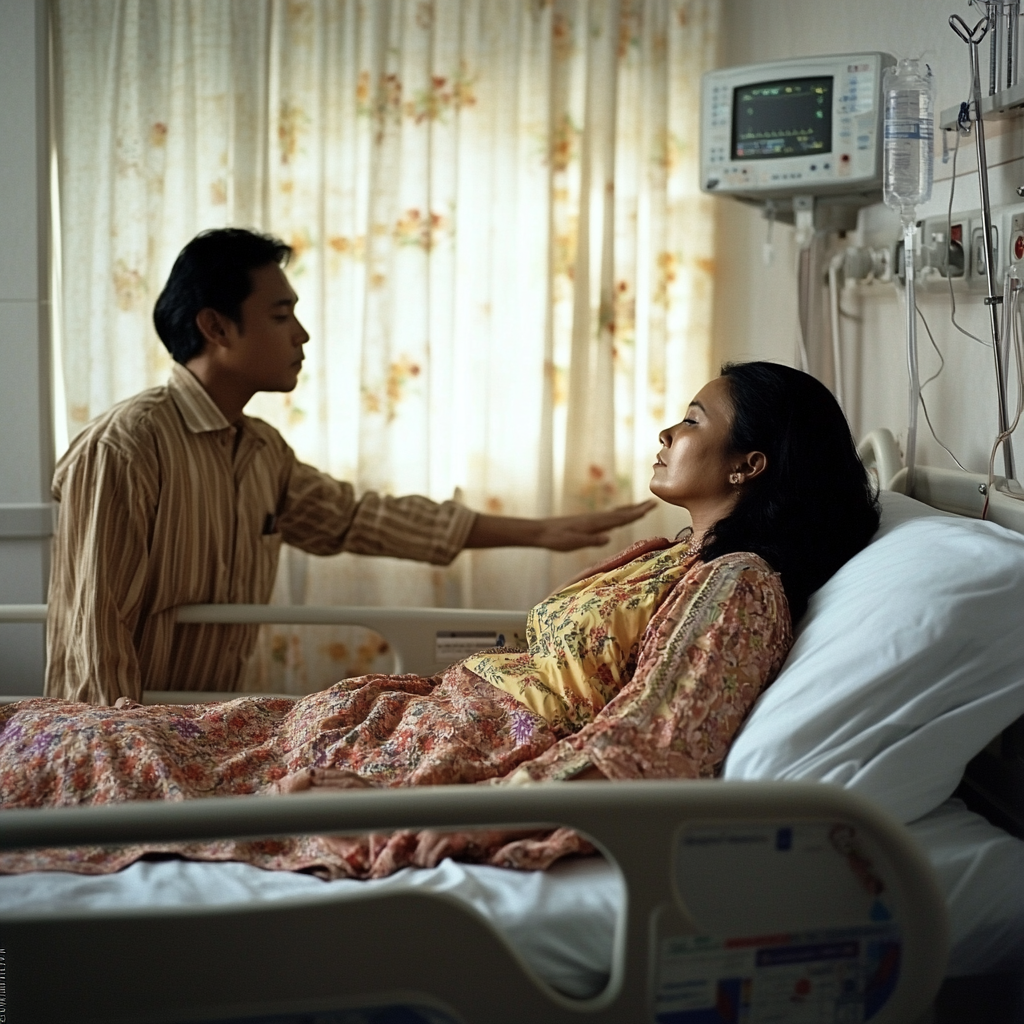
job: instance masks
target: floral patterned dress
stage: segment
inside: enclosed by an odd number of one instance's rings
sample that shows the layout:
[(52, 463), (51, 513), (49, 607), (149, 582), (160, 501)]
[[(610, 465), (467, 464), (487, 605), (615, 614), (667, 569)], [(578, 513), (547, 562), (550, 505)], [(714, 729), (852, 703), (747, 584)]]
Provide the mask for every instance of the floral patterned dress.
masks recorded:
[(620, 565), (613, 565), (553, 594), (530, 611), (527, 627), (528, 651), (495, 650), (467, 659), (464, 666), (495, 686), (507, 692), (544, 719), (560, 737), (575, 732), (591, 721), (634, 674), (640, 641), (653, 613), (694, 562), (687, 540), (670, 546), (662, 544)]
[[(0, 808), (35, 807), (251, 794), (282, 794), (320, 786), (401, 786), (488, 782), (499, 784), (568, 779), (595, 767), (609, 779), (703, 778), (715, 776), (739, 727), (757, 697), (775, 677), (792, 643), (789, 614), (779, 577), (757, 555), (733, 554), (705, 563), (679, 545), (639, 558), (567, 589), (534, 610), (530, 654), (501, 650), (455, 665), (436, 677), (371, 675), (350, 679), (295, 702), (253, 695), (217, 704), (145, 707), (123, 699), (111, 708), (41, 698), (0, 708)], [(313, 871), (325, 877), (377, 877), (409, 865), (431, 866), (446, 855), (512, 867), (543, 868), (561, 856), (591, 849), (567, 828), (549, 832), (400, 833), (355, 837), (309, 837), (0, 853), (0, 873), (63, 869), (94, 874), (112, 872), (151, 852), (209, 860), (242, 860), (270, 869)], [(497, 685), (487, 679), (495, 665), (513, 666)], [(574, 670), (550, 673), (560, 661)], [(521, 699), (532, 689), (540, 702)]]

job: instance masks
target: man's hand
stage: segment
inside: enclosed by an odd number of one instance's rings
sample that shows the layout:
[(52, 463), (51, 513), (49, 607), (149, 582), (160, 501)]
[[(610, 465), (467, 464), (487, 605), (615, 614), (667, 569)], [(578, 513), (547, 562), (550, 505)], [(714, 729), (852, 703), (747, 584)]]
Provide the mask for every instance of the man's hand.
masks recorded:
[(533, 546), (558, 551), (570, 551), (589, 546), (599, 546), (609, 541), (609, 531), (637, 520), (657, 505), (653, 499), (638, 504), (624, 506), (604, 512), (538, 519), (503, 517), (479, 514), (465, 546), (471, 548), (510, 546)]

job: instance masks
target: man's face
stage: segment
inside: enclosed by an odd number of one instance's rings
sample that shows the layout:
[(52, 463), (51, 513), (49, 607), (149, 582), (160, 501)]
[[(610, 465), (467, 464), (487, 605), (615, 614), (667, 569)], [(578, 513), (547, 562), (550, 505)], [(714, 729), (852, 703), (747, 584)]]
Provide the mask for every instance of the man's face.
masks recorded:
[(298, 298), (280, 267), (274, 263), (250, 271), (253, 290), (241, 305), (241, 323), (233, 326), (229, 358), (232, 369), (256, 391), (288, 392), (296, 387), (303, 360), (303, 345), (310, 339), (308, 334), (295, 315), (295, 306)]

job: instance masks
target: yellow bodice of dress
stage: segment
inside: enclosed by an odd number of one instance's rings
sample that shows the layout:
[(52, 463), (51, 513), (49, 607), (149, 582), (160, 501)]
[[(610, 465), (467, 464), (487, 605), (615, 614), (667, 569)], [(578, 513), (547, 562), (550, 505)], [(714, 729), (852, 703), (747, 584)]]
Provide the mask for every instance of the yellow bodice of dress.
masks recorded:
[(467, 659), (464, 665), (487, 681), (510, 694), (556, 728), (574, 731), (588, 723), (632, 677), (642, 636), (657, 607), (680, 578), (692, 567), (696, 558), (685, 541), (639, 557), (619, 567), (588, 578), (553, 594), (530, 611), (527, 628), (528, 651), (503, 650), (487, 652)]

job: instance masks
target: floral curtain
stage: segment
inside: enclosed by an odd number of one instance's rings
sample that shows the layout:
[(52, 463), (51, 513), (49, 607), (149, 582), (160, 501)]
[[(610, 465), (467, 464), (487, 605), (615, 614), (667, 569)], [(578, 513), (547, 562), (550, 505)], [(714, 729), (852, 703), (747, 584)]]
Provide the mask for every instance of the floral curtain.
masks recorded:
[[(719, 0), (54, 0), (54, 39), (62, 285), (59, 315), (70, 435), (113, 403), (165, 379), (170, 363), (151, 326), (151, 308), (180, 246), (203, 228), (237, 224), (273, 232), (296, 248), (288, 272), (300, 297), (299, 314), (312, 335), (301, 380), (292, 395), (258, 395), (247, 411), (277, 425), (301, 458), (365, 489), (460, 498), (483, 512), (531, 516), (600, 508), (645, 497), (659, 428), (680, 418), (690, 397), (708, 377), (714, 223), (697, 181), (700, 76), (715, 60)], [(274, 600), (312, 603), (527, 607), (596, 553), (465, 552), (447, 569), (345, 555), (326, 560), (286, 551)], [(357, 630), (268, 629), (251, 685), (298, 692), (368, 668), (380, 654), (380, 643)], [(619, 542), (683, 526), (678, 510), (664, 508), (615, 539)]]

